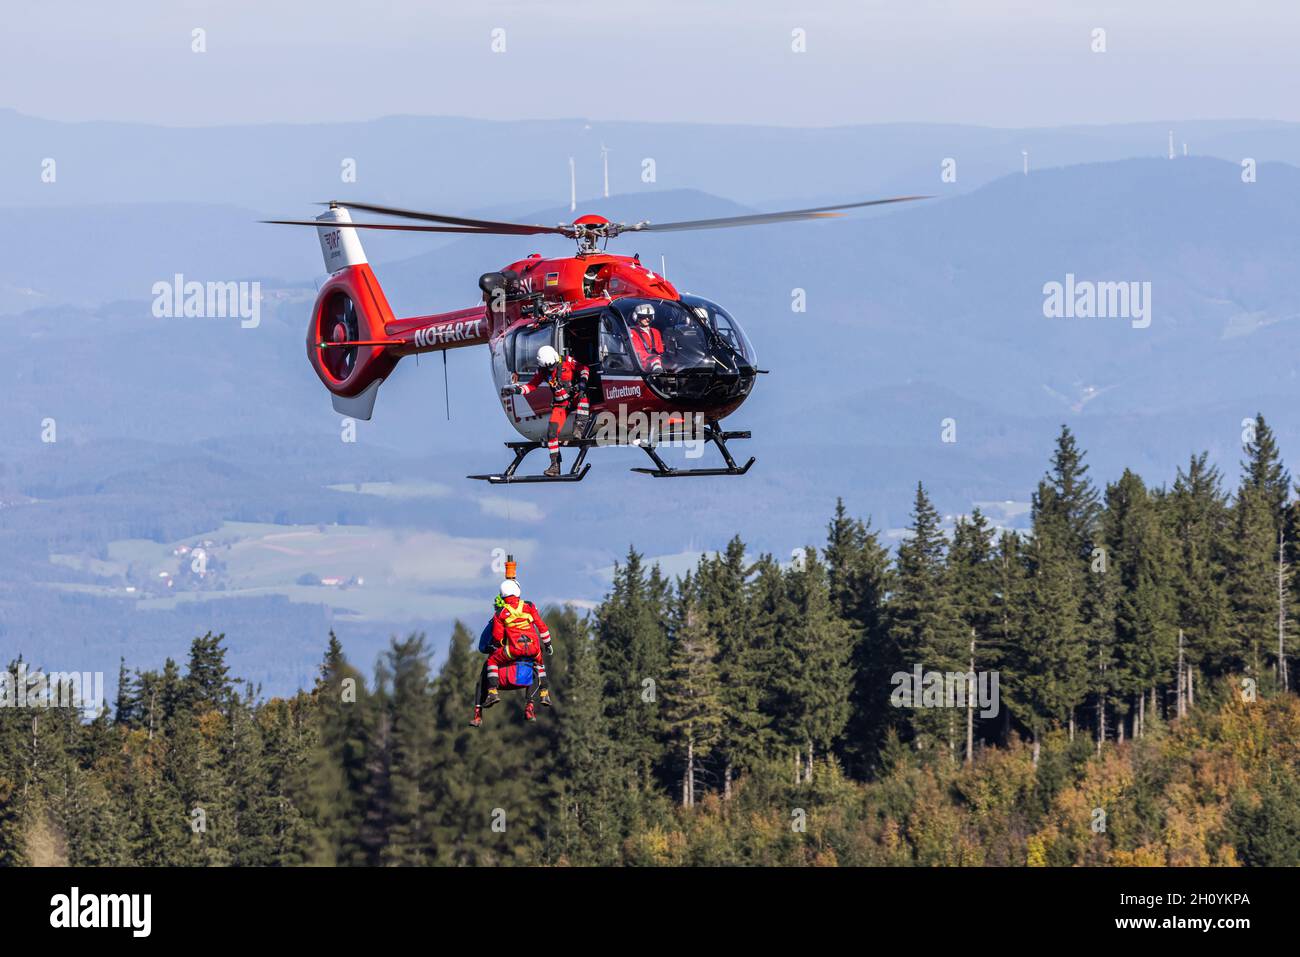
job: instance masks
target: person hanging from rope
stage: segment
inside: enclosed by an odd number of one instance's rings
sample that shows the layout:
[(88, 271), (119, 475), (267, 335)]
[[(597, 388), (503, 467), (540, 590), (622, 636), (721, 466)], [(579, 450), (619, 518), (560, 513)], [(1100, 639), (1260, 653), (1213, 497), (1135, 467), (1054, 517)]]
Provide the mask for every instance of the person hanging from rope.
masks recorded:
[(556, 477), (560, 475), (561, 457), (559, 449), (559, 436), (570, 411), (574, 412), (574, 437), (583, 437), (590, 414), (587, 392), (590, 370), (568, 354), (561, 357), (555, 348), (549, 345), (542, 345), (537, 352), (538, 370), (527, 383), (515, 382), (503, 389), (503, 394), (527, 395), (544, 384), (550, 387), (552, 407), (547, 433), (547, 447), (550, 454), (550, 464), (543, 474), (548, 477)]
[[(543, 655), (554, 654), (550, 632), (535, 605), (522, 599), (520, 586), (513, 578), (501, 582), (496, 602), (497, 608), (491, 623), (490, 651), (480, 679), (481, 694), (470, 725), (480, 727), (482, 710), (493, 706), (500, 701), (501, 670), (521, 662), (529, 662), (536, 671), (535, 686), (539, 702), (546, 707), (552, 706)], [(530, 721), (536, 718), (532, 687), (525, 708), (525, 719)], [(480, 650), (486, 650), (481, 642)]]

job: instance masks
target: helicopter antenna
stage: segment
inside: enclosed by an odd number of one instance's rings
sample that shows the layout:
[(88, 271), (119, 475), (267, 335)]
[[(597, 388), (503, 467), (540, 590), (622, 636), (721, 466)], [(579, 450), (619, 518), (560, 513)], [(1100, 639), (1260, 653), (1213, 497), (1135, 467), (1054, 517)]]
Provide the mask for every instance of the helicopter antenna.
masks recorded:
[(447, 362), (447, 352), (444, 348), (442, 352), (444, 371), (444, 397), (447, 421), (450, 421), (449, 396), (448, 371)]
[(666, 255), (661, 254), (661, 276), (665, 279), (667, 279), (666, 264)]

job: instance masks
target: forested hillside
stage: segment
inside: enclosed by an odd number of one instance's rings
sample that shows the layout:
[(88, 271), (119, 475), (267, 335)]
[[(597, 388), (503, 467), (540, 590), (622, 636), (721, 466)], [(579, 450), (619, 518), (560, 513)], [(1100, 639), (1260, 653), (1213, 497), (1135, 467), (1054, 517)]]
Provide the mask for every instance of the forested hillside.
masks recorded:
[[(878, 864), (883, 865), (1300, 864), (1300, 711), (1290, 653), (1300, 506), (1263, 417), (1246, 433), (1241, 476), (1228, 481), (1201, 455), (1191, 457), (1170, 487), (1151, 487), (1131, 471), (1098, 486), (1067, 428), (1034, 495), (1032, 533), (998, 532), (977, 511), (948, 529), (918, 484), (909, 536), (892, 554), (873, 527), (837, 508), (818, 542), (794, 556), (749, 555), (739, 536), (682, 580), (671, 581), (630, 551), (607, 597), (589, 616), (552, 608), (554, 709), (525, 725), (517, 700), (486, 713), (483, 729), (467, 726), (481, 657), (473, 649), (479, 621), (456, 627), (438, 674), (425, 636), (396, 640), (367, 680), (331, 634), (315, 688), (269, 701), (228, 673), (221, 636), (196, 638), (187, 663), (127, 671), (115, 704), (87, 724), (75, 710), (0, 708), (0, 860), (6, 863), (275, 865), (568, 864)], [(919, 707), (898, 706), (899, 678), (915, 671), (974, 675), (998, 692), (992, 703), (922, 697)]]

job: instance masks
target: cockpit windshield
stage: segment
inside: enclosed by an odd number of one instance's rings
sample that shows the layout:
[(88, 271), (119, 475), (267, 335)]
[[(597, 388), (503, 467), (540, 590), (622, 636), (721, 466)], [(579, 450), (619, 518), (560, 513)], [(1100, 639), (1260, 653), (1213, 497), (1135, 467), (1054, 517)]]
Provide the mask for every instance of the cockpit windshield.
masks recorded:
[(687, 295), (681, 297), (681, 301), (696, 315), (702, 318), (707, 318), (712, 328), (728, 349), (740, 359), (744, 360), (742, 364), (752, 367), (756, 367), (756, 358), (752, 346), (738, 323), (719, 305), (703, 298)]
[(672, 374), (701, 371), (737, 371), (738, 367), (754, 367), (753, 351), (740, 328), (720, 306), (695, 297), (683, 297), (681, 301), (654, 299), (626, 298), (613, 301), (611, 308), (626, 326), (632, 353), (630, 357), (643, 372)]

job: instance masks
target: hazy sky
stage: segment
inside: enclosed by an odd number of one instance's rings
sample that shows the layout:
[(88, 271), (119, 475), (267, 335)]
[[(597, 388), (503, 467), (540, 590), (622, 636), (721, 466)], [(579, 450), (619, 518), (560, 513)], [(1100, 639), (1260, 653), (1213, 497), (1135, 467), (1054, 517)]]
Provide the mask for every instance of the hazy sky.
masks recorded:
[[(582, 116), (606, 120), (672, 120), (814, 125), (893, 121), (939, 121), (1008, 126), (1241, 117), (1300, 120), (1296, 52), (1300, 44), (1300, 4), (1293, 0), (812, 0), (560, 0), (436, 2), (335, 0), (42, 0), (5, 5), (5, 50), (0, 59), (0, 105), (55, 119), (125, 119), (177, 125), (368, 118), (395, 113), (516, 118)], [(206, 53), (191, 52), (193, 29), (206, 30)], [(792, 52), (792, 30), (806, 30), (806, 53)], [(492, 31), (505, 30), (505, 53), (492, 52)], [(1105, 29), (1106, 53), (1092, 52), (1096, 28)]]

